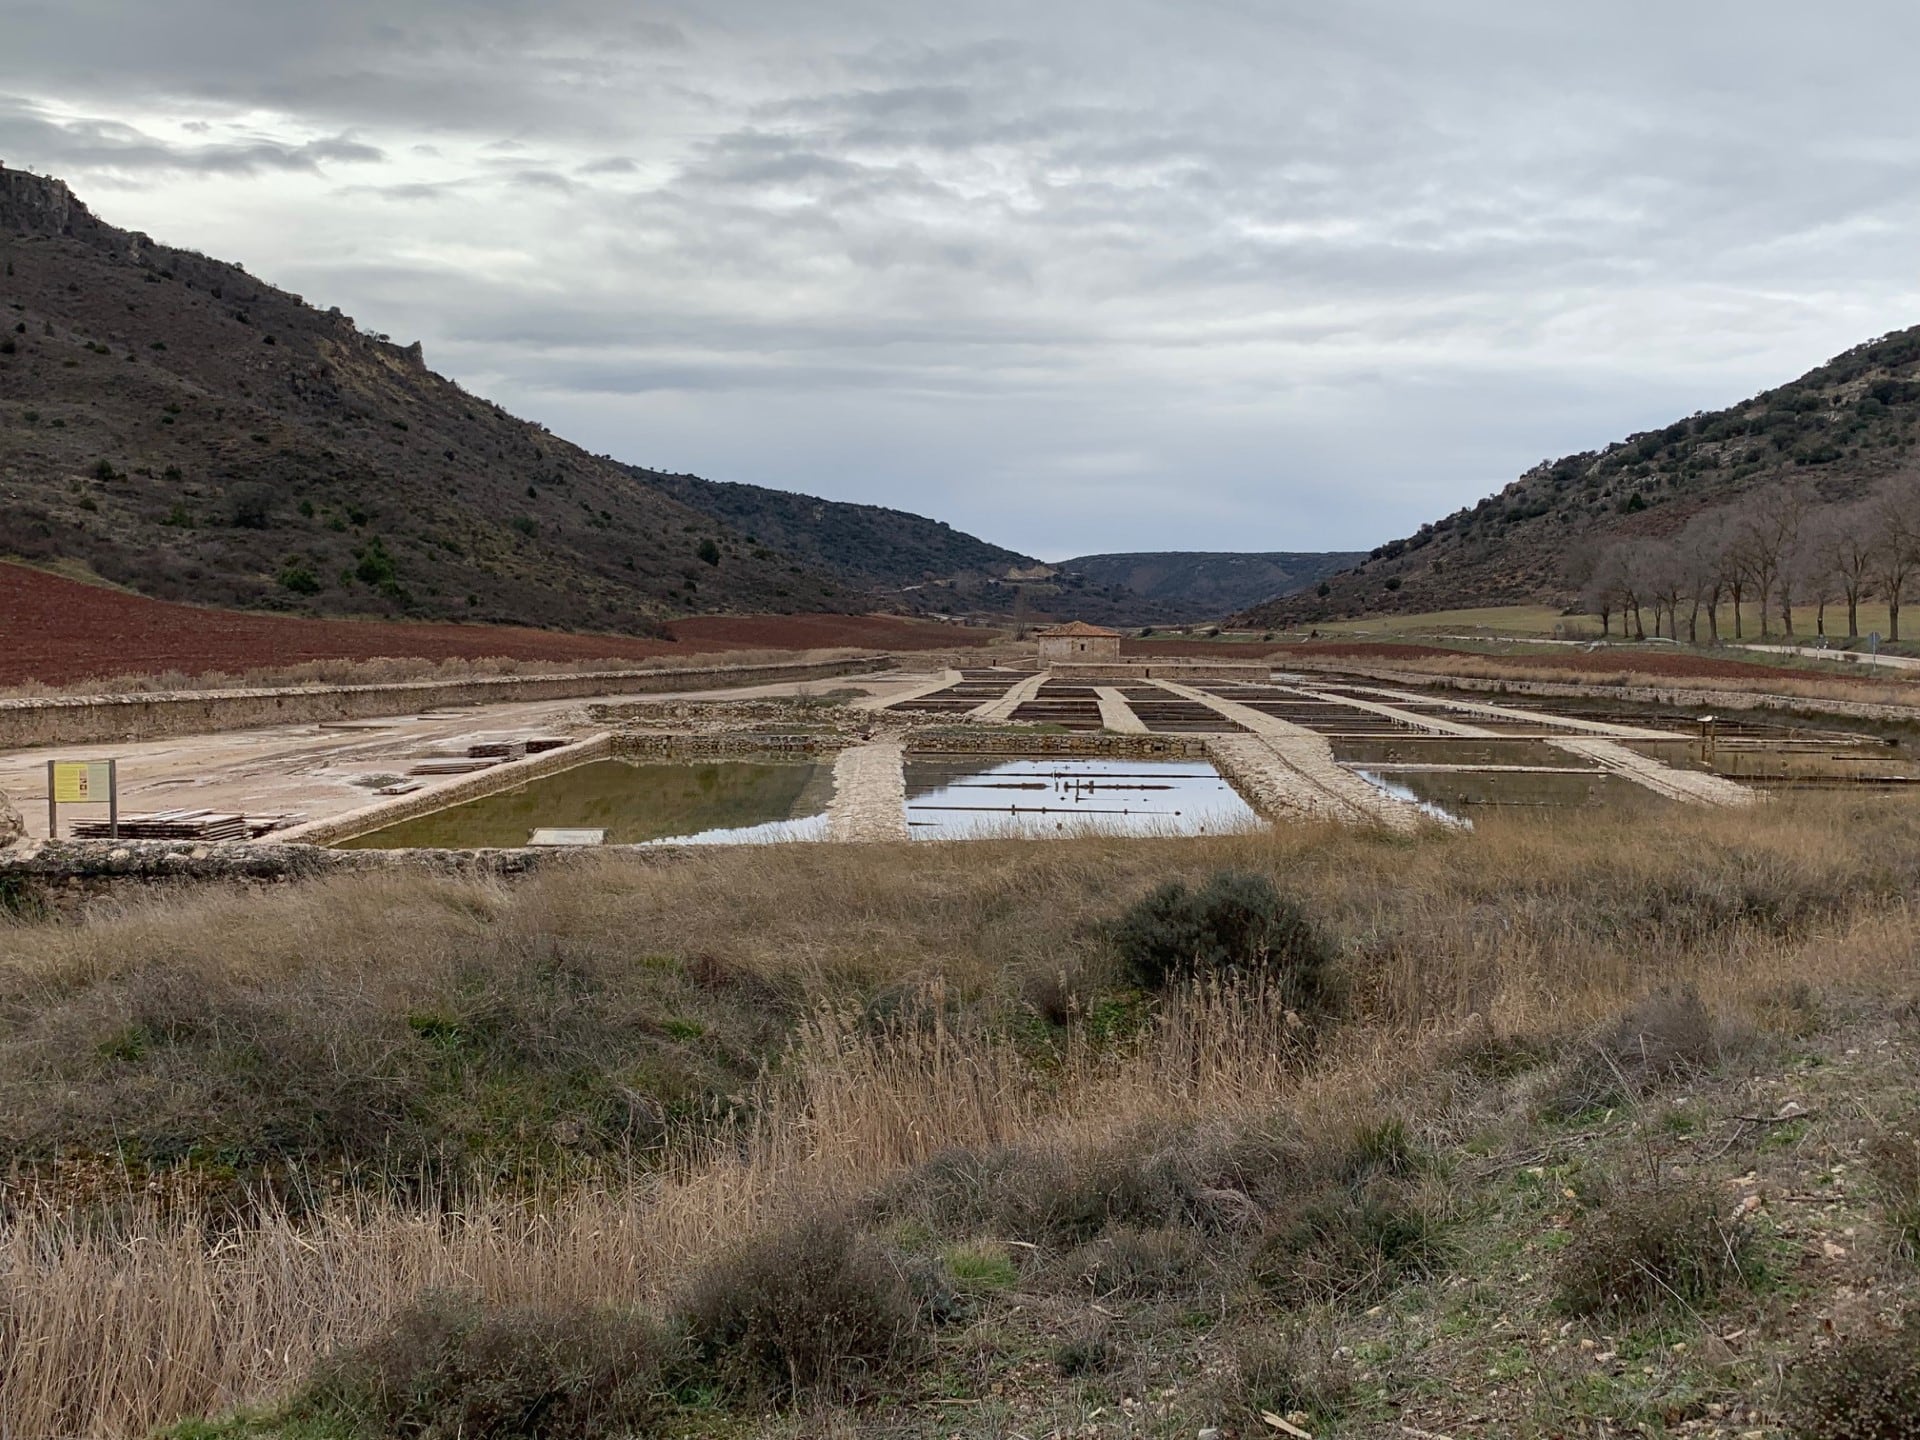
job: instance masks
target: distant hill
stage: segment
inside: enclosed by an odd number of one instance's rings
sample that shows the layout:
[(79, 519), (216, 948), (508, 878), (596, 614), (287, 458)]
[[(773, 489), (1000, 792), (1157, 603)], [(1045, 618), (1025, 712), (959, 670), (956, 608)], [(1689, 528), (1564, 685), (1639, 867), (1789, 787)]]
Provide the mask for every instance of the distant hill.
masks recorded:
[(1002, 576), (1037, 566), (1039, 562), (920, 515), (879, 506), (833, 501), (762, 486), (637, 470), (633, 473), (691, 508), (724, 521), (742, 534), (852, 582), (884, 588), (900, 588), (968, 574)]
[(1920, 440), (1920, 327), (1893, 333), (1855, 348), (1796, 380), (1721, 411), (1699, 413), (1607, 446), (1540, 464), (1497, 493), (1380, 547), (1346, 573), (1328, 578), (1328, 594), (1303, 593), (1249, 609), (1238, 620), (1261, 626), (1381, 612), (1409, 613), (1521, 601), (1575, 602), (1591, 560), (1615, 542), (1671, 538), (1696, 517), (1738, 507), (1758, 493), (1791, 481), (1804, 487), (1813, 501), (1830, 506), (1856, 500), (1915, 468)]
[(686, 613), (865, 609), (872, 602), (856, 588), (768, 542), (748, 544), (728, 525), (433, 374), (418, 346), (400, 346), (221, 262), (101, 223), (59, 181), (0, 168), (0, 554), (80, 560), (110, 580), (155, 597), (292, 611), (492, 620), (577, 629), (644, 631)]
[(1191, 621), (1222, 617), (1317, 584), (1322, 579), (1367, 558), (1363, 552), (1144, 552), (1086, 556), (1062, 562), (1061, 570), (1082, 575), (1092, 584), (1118, 588), (1165, 608), (1169, 621)]
[(896, 509), (820, 498), (762, 486), (637, 470), (634, 475), (746, 536), (792, 555), (899, 608), (916, 612), (1010, 618), (1021, 609), (1034, 619), (1073, 618), (1122, 625), (1165, 623), (1179, 618), (1165, 602), (1080, 573), (1072, 566), (1054, 566), (957, 530), (944, 522)]
[(830, 500), (754, 485), (635, 470), (638, 477), (739, 531), (907, 609), (1010, 616), (1023, 595), (1027, 611), (1036, 618), (1072, 618), (1122, 625), (1179, 623), (1220, 617), (1311, 584), (1366, 557), (1362, 554), (1168, 552), (1087, 556), (1053, 565), (962, 532), (941, 521), (894, 509)]

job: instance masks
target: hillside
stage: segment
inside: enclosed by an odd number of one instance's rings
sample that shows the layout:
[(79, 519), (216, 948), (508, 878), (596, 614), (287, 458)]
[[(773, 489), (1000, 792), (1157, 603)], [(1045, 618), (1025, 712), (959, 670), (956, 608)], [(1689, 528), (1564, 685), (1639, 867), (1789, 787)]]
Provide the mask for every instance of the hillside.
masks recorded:
[(1054, 566), (957, 530), (945, 522), (886, 507), (837, 501), (762, 486), (635, 470), (636, 477), (750, 538), (774, 547), (884, 600), (891, 606), (920, 613), (1008, 616), (1022, 609), (1034, 619), (1070, 618), (1124, 625), (1162, 623), (1181, 618), (1163, 599), (1140, 596), (1124, 585), (1092, 580), (1071, 566)]
[(636, 475), (690, 507), (722, 520), (738, 531), (852, 581), (901, 588), (965, 574), (1001, 576), (1039, 566), (1036, 560), (953, 529), (949, 524), (892, 508), (828, 500), (753, 484), (711, 481), (691, 475), (636, 471)]
[(1784, 483), (1803, 485), (1811, 501), (1828, 504), (1857, 500), (1912, 468), (1920, 435), (1920, 327), (1864, 343), (1794, 381), (1723, 410), (1699, 413), (1605, 447), (1542, 463), (1499, 492), (1376, 549), (1350, 572), (1328, 578), (1326, 594), (1305, 594), (1249, 609), (1239, 621), (1262, 626), (1379, 612), (1415, 613), (1482, 604), (1540, 600), (1569, 604), (1580, 596), (1583, 567), (1614, 542), (1669, 538), (1692, 520)]
[(1142, 552), (1085, 556), (1063, 562), (1061, 569), (1082, 575), (1092, 584), (1116, 587), (1170, 608), (1172, 620), (1198, 620), (1226, 615), (1304, 589), (1366, 558), (1362, 552)]
[(1029, 614), (1129, 625), (1178, 623), (1216, 618), (1302, 588), (1365, 557), (1355, 553), (1160, 552), (1087, 556), (1051, 565), (955, 529), (945, 522), (886, 507), (836, 501), (755, 485), (636, 470), (634, 475), (757, 542), (763, 542), (903, 608), (927, 612), (1009, 615), (1023, 596)]
[(109, 579), (157, 598), (294, 611), (504, 621), (579, 629), (648, 630), (677, 614), (865, 608), (866, 597), (797, 560), (741, 538), (625, 471), (483, 401), (430, 370), (419, 346), (400, 346), (221, 262), (101, 223), (59, 181), (0, 169), (0, 554), (79, 560)]

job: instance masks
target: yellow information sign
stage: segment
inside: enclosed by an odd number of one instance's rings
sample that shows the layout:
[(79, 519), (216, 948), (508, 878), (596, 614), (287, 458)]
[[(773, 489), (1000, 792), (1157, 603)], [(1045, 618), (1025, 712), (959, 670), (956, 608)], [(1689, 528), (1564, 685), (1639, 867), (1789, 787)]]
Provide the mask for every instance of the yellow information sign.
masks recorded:
[(61, 804), (107, 804), (111, 794), (111, 778), (109, 761), (53, 762), (53, 800)]

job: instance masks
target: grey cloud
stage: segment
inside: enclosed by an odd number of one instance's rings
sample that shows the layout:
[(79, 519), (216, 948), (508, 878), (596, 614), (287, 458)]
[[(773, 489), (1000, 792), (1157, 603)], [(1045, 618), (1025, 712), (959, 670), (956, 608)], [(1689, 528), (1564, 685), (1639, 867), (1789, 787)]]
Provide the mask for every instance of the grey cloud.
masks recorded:
[(385, 160), (385, 153), (378, 147), (344, 135), (291, 144), (265, 138), (234, 141), (174, 145), (128, 124), (102, 119), (54, 119), (16, 97), (0, 97), (0, 146), (11, 152), (32, 154), (43, 166), (67, 166), (147, 173), (194, 173), (242, 177), (266, 171), (319, 173), (325, 164), (373, 164)]
[(1920, 45), (1920, 9), (1868, 0), (1821, 24), (1780, 0), (1624, 0), (1576, 9), (1512, 1), (982, 0), (972, 5), (591, 0), (339, 0), (334, 4), (16, 0), (6, 44), (34, 85), (0, 113), (0, 154), (89, 184), (147, 188), (115, 198), (115, 219), (223, 255), (427, 344), (439, 364), (596, 448), (686, 468), (933, 510), (1009, 543), (1061, 550), (1160, 544), (1367, 545), (1495, 487), (1532, 462), (1738, 396), (1869, 335), (1920, 319), (1910, 240), (1920, 213), (1920, 134), (1906, 60)]

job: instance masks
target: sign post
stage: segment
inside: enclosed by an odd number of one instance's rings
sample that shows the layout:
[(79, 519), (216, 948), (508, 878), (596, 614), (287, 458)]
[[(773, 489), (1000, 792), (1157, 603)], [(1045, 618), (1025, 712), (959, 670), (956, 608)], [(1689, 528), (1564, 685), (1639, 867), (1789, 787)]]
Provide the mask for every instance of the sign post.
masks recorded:
[(100, 761), (48, 761), (49, 840), (58, 839), (58, 811), (61, 804), (107, 804), (109, 811), (109, 829), (111, 838), (118, 839), (117, 759)]

